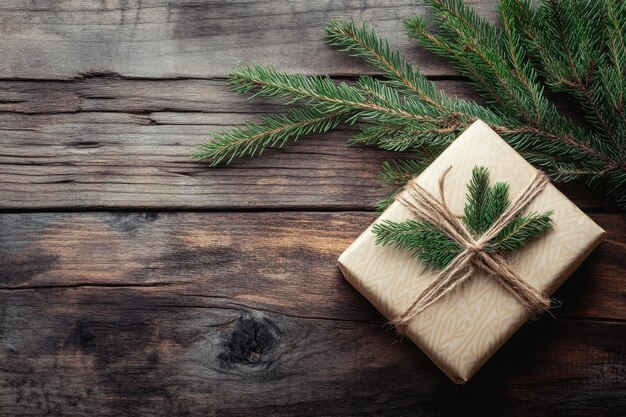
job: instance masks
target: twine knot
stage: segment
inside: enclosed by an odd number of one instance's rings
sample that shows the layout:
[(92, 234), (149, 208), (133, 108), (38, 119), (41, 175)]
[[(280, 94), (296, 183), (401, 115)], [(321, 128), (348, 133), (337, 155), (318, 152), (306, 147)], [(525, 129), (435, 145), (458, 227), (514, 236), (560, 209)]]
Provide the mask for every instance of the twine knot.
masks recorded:
[(475, 252), (479, 252), (483, 250), (484, 249), (486, 245), (484, 242), (480, 241), (471, 241), (466, 244), (466, 248)]
[(540, 291), (531, 286), (517, 274), (505, 258), (497, 254), (485, 252), (485, 249), (512, 220), (516, 218), (545, 187), (548, 182), (547, 177), (539, 171), (521, 193), (483, 235), (476, 239), (465, 229), (458, 217), (450, 209), (445, 201), (444, 190), (445, 177), (452, 167), (448, 167), (441, 176), (439, 182), (439, 200), (414, 180), (408, 183), (404, 191), (397, 196), (396, 200), (412, 211), (421, 220), (426, 221), (436, 227), (459, 245), (463, 250), (440, 272), (426, 289), (415, 297), (407, 309), (391, 322), (400, 333), (404, 333), (407, 325), (414, 317), (451, 291), (471, 276), (477, 269), (482, 270), (497, 280), (534, 317), (550, 306), (549, 298)]

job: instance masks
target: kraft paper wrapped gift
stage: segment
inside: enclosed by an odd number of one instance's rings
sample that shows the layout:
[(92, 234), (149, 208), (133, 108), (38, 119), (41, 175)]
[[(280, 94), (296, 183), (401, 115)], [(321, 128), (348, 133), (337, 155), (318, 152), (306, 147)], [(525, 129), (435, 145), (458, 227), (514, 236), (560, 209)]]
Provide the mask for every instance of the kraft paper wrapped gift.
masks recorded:
[[(406, 335), (446, 374), (456, 383), (465, 383), (529, 317), (529, 313), (492, 277), (478, 270), (465, 282), (413, 318), (406, 328)], [(530, 284), (550, 296), (563, 283), (603, 239), (605, 232), (552, 185), (548, 184), (523, 212), (553, 211), (554, 230), (548, 232), (520, 250), (506, 255), (507, 262)], [(462, 213), (466, 198), (466, 187), (474, 166), (486, 166), (491, 172), (491, 182), (501, 181), (509, 183), (511, 199), (515, 199), (528, 184), (537, 171), (482, 121), (477, 121), (464, 132), (421, 174), (413, 180), (437, 196), (438, 182), (445, 170), (452, 166), (445, 179), (445, 200), (454, 213)], [(390, 321), (407, 309), (413, 299), (431, 283), (440, 271), (425, 268), (405, 249), (377, 245), (370, 226), (339, 258), (338, 265), (347, 280)], [(408, 208), (396, 200), (375, 222), (387, 219), (397, 222), (416, 218)]]

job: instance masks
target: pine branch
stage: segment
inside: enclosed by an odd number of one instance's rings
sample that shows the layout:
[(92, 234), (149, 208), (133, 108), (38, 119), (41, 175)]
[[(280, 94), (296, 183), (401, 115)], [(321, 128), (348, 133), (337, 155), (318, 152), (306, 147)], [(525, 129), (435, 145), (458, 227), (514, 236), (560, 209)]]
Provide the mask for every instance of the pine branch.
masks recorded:
[(463, 222), (468, 230), (476, 237), (482, 235), (490, 225), (486, 220), (486, 207), (489, 202), (490, 191), (489, 176), (489, 171), (484, 167), (475, 167), (472, 171), (472, 176), (467, 187), (467, 201), (464, 208)]
[(518, 250), (546, 232), (553, 229), (553, 223), (551, 218), (552, 212), (541, 213), (543, 214), (533, 213), (518, 217), (511, 222), (496, 238), (493, 243), (489, 244), (486, 249), (489, 252), (505, 252)]
[(435, 121), (437, 122), (425, 122), (418, 124), (409, 124), (405, 127), (388, 134), (379, 138), (377, 144), (379, 148), (396, 152), (413, 151), (423, 150), (425, 148), (430, 149), (432, 154), (437, 154), (451, 143), (462, 130), (458, 125), (449, 125), (445, 127), (440, 126), (445, 122)]
[(392, 51), (386, 39), (379, 38), (377, 34), (363, 23), (359, 27), (352, 21), (341, 21), (333, 20), (325, 28), (328, 44), (352, 55), (363, 59), (369, 66), (382, 72), (390, 78), (390, 85), (399, 91), (413, 96), (440, 110), (445, 110), (441, 103), (449, 99), (437, 89), (434, 83), (428, 80), (411, 66), (397, 50)]
[(502, 214), (507, 209), (510, 204), (508, 189), (508, 184), (500, 182), (490, 185), (490, 175), (488, 169), (484, 167), (475, 167), (472, 171), (472, 176), (467, 187), (468, 191), (466, 197), (467, 201), (464, 207), (463, 223), (473, 236), (477, 238), (486, 232), (489, 228)]
[(344, 83), (335, 83), (328, 77), (296, 75), (281, 73), (270, 66), (255, 65), (235, 68), (231, 73), (229, 83), (237, 94), (252, 92), (269, 97), (282, 97), (288, 99), (288, 105), (300, 101), (320, 107), (327, 111), (344, 111), (348, 110), (354, 112), (353, 121), (360, 117), (367, 119), (382, 119), (388, 122), (424, 121), (429, 119), (421, 114), (419, 106), (413, 107), (414, 102), (403, 103), (399, 101), (383, 104), (382, 101), (374, 102), (368, 98), (368, 93), (354, 86), (350, 86)]
[(262, 124), (256, 124), (248, 123), (234, 128), (224, 133), (213, 135), (214, 140), (203, 145), (202, 149), (193, 155), (196, 160), (211, 160), (211, 165), (216, 165), (222, 163), (228, 164), (235, 158), (260, 155), (265, 148), (270, 147), (282, 148), (288, 140), (294, 141), (303, 136), (313, 133), (324, 133), (333, 129), (350, 118), (350, 112), (338, 110), (333, 112), (325, 112), (314, 107), (306, 107), (298, 109), (289, 109), (285, 114), (261, 116)]
[(478, 118), (491, 121), (497, 117), (487, 109), (470, 102), (456, 98), (452, 98), (446, 95), (436, 87), (435, 83), (429, 80), (418, 71), (413, 69), (399, 51), (390, 49), (388, 42), (380, 37), (363, 22), (359, 27), (354, 22), (332, 21), (325, 28), (327, 35), (327, 42), (331, 45), (354, 56), (361, 58), (371, 67), (384, 73), (388, 78), (387, 83), (393, 88), (402, 93), (423, 103), (433, 116), (437, 116), (437, 120), (441, 121), (453, 118), (465, 118), (457, 121), (468, 125)]
[[(482, 119), (532, 163), (544, 169), (554, 179), (562, 182), (584, 177), (590, 186), (626, 208), (626, 111), (624, 107), (626, 92), (626, 3), (619, 0), (588, 2), (577, 0), (501, 0), (499, 6), (500, 26), (487, 22), (461, 0), (426, 0), (434, 10), (435, 32), (428, 28), (422, 17), (405, 19), (406, 32), (429, 50), (448, 59), (485, 99), (487, 106), (451, 97), (438, 90), (434, 84), (411, 66), (403, 56), (365, 24), (357, 25), (353, 22), (333, 21), (325, 28), (328, 44), (364, 60), (373, 69), (382, 73), (385, 79), (363, 76), (355, 84), (337, 83), (328, 77), (283, 74), (268, 66), (239, 67), (232, 71), (229, 82), (236, 92), (283, 98), (287, 105), (297, 103), (305, 107), (304, 113), (287, 113), (283, 119), (275, 115), (260, 123), (250, 123), (214, 137), (195, 157), (212, 159), (213, 163), (228, 162), (236, 157), (257, 155), (267, 146), (282, 147), (290, 138), (296, 139), (308, 133), (324, 132), (342, 123), (367, 122), (366, 127), (350, 138), (349, 144), (370, 145), (393, 151), (436, 154), (476, 119)], [(591, 127), (580, 127), (561, 114), (544, 94), (545, 88), (570, 93), (582, 107)]]
[[(562, 54), (564, 47), (557, 34), (552, 36), (543, 23), (546, 19), (542, 17), (551, 5), (558, 3), (563, 10), (575, 10), (577, 2), (567, 1), (545, 0), (537, 13), (526, 0), (508, 0), (500, 3), (500, 15), (503, 28), (499, 31), (475, 15), (474, 11), (457, 0), (429, 0), (436, 13), (437, 25), (442, 34), (437, 35), (430, 32), (421, 18), (410, 18), (404, 23), (410, 34), (432, 51), (451, 60), (463, 75), (468, 76), (481, 94), (494, 106), (493, 110), (503, 117), (508, 118), (506, 125), (489, 124), (523, 154), (527, 151), (544, 154), (544, 158), (532, 158), (532, 162), (539, 163), (555, 179), (570, 179), (578, 175), (587, 177), (590, 185), (605, 184), (605, 190), (616, 200), (626, 195), (626, 189), (609, 186), (620, 182), (609, 181), (607, 176), (612, 171), (626, 172), (623, 149), (614, 147), (611, 141), (604, 140), (602, 134), (579, 128), (570, 120), (560, 115), (554, 106), (543, 97), (542, 87), (530, 62), (540, 56), (542, 61), (553, 55), (553, 49), (547, 52), (541, 49), (542, 38), (550, 37), (548, 44)], [(567, 71), (578, 70), (594, 48), (589, 46), (597, 43), (583, 40), (597, 38), (590, 29), (577, 38), (582, 46), (575, 66), (560, 64)], [(597, 22), (595, 15), (587, 13), (588, 21)], [(523, 46), (532, 46), (530, 50), (525, 50)], [(563, 169), (564, 165), (574, 169)], [(596, 23), (587, 23), (591, 27)], [(567, 32), (576, 31), (570, 28)]]
[(588, 120), (597, 127), (608, 137), (616, 141), (612, 127), (608, 123), (594, 96), (600, 92), (593, 92), (598, 86), (593, 85), (600, 65), (604, 59), (603, 47), (600, 43), (602, 38), (594, 34), (602, 34), (604, 30), (604, 12), (602, 2), (581, 3), (578, 7), (566, 7), (566, 2), (556, 2), (552, 1), (540, 9), (541, 26), (544, 36), (540, 40), (539, 48), (550, 85), (556, 91), (571, 91), (585, 109)]
[[(429, 32), (420, 18), (408, 19), (405, 23), (411, 35), (432, 51), (451, 60), (462, 74), (468, 76), (481, 95), (493, 105), (496, 112), (512, 120), (506, 125), (510, 128), (517, 127), (552, 140), (560, 140), (559, 128), (569, 130), (572, 125), (571, 121), (559, 115), (556, 109), (543, 95), (543, 90), (532, 67), (524, 61), (524, 56), (519, 51), (520, 41), (513, 23), (512, 19), (503, 19), (503, 34), (475, 14), (473, 10), (459, 1), (451, 0), (430, 0), (431, 4), (435, 10), (443, 34), (438, 37)], [(583, 153), (595, 153), (594, 149), (586, 145), (587, 133), (581, 130), (570, 131), (567, 140), (570, 145), (579, 147)], [(552, 144), (553, 149), (559, 146)]]
[(373, 224), (372, 232), (376, 234), (376, 244), (385, 246), (389, 245), (407, 250), (426, 267), (430, 268), (443, 269), (457, 256), (460, 251), (460, 247), (455, 242), (429, 223), (422, 221), (409, 220), (399, 223), (386, 220), (380, 223)]
[(507, 183), (497, 182), (490, 188), (488, 198), (488, 203), (485, 208), (484, 221), (486, 225), (492, 225), (504, 212), (510, 206), (509, 193), (509, 187)]
[(541, 74), (540, 57), (536, 46), (538, 42), (538, 34), (534, 29), (537, 24), (537, 12), (533, 5), (533, 0), (500, 0), (499, 13), (500, 16), (506, 15), (518, 34), (520, 41), (520, 46), (519, 50), (525, 54), (536, 70)]
[(365, 146), (377, 145), (386, 138), (395, 134), (403, 129), (403, 125), (383, 124), (376, 124), (372, 125), (366, 125), (358, 132), (350, 136), (347, 143), (350, 145), (367, 145)]
[(626, 74), (626, 49), (624, 45), (626, 38), (626, 3), (607, 0), (605, 1), (573, 3), (569, 1), (555, 1), (545, 2), (539, 10), (537, 46), (549, 84), (556, 91), (564, 91), (572, 93), (585, 111), (585, 117), (609, 143), (623, 156), (624, 151), (626, 118), (620, 104), (626, 92), (624, 81)]

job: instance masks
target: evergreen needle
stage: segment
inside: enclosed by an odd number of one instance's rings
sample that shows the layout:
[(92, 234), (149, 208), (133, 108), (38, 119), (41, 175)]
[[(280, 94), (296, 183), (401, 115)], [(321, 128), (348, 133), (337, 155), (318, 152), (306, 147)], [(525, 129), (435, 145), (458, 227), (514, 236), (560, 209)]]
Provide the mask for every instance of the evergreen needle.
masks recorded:
[[(385, 220), (374, 225), (372, 230), (376, 237), (376, 244), (384, 246), (389, 245), (407, 250), (425, 266), (442, 270), (462, 251), (457, 243), (428, 222), (420, 220), (408, 220), (401, 222)], [(510, 204), (508, 193), (508, 184), (500, 182), (490, 185), (490, 177), (488, 169), (484, 167), (475, 167), (472, 172), (472, 176), (467, 186), (467, 197), (462, 220), (465, 226), (476, 239), (486, 232), (502, 214)], [(543, 213), (532, 213), (515, 217), (487, 246), (485, 250), (490, 253), (502, 253), (518, 250), (553, 228), (552, 211)]]
[[(199, 160), (211, 160), (213, 164), (228, 163), (234, 158), (259, 155), (266, 147), (282, 147), (289, 141), (313, 133), (324, 133), (344, 123), (366, 122), (361, 130), (349, 139), (350, 144), (376, 146), (387, 151), (410, 152), (418, 162), (435, 157), (463, 130), (477, 119), (482, 119), (530, 162), (543, 169), (557, 182), (580, 178), (624, 209), (626, 205), (626, 1), (618, 0), (500, 0), (499, 5), (499, 25), (490, 24), (461, 0), (426, 0), (433, 10), (431, 30), (421, 16), (409, 17), (404, 22), (407, 33), (424, 47), (450, 61), (486, 101), (485, 105), (448, 96), (409, 63), (399, 51), (395, 50), (369, 26), (348, 21), (332, 20), (325, 29), (329, 45), (363, 60), (367, 65), (383, 75), (383, 79), (364, 76), (355, 83), (339, 83), (326, 76), (310, 76), (282, 73), (269, 66), (239, 66), (231, 72), (229, 82), (235, 92), (281, 98), (292, 107), (283, 115), (269, 115), (256, 123), (248, 123), (217, 135), (193, 156)], [(559, 111), (546, 95), (546, 91), (568, 93), (581, 108), (589, 125), (580, 126)], [(384, 185), (402, 185), (404, 176), (382, 175)], [(502, 208), (493, 207), (494, 213), (481, 212), (483, 217), (475, 234)], [(389, 197), (378, 204), (382, 209), (393, 200)], [(506, 190), (496, 186), (491, 191), (505, 194)], [(392, 165), (383, 166), (383, 171), (393, 170)], [(392, 176), (399, 182), (390, 184)]]

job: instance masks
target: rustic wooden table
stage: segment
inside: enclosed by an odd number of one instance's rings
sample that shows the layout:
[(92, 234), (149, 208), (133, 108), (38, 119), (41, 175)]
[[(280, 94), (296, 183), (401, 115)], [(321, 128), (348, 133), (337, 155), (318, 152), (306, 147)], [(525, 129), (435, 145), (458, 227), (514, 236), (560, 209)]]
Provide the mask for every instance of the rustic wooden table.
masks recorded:
[[(623, 415), (626, 411), (626, 296), (626, 219), (578, 184), (561, 189), (608, 232), (608, 238), (556, 295), (563, 307), (523, 327), (465, 387), (452, 384), (411, 342), (395, 343), (397, 336), (383, 329), (384, 318), (342, 278), (334, 263), (339, 254), (373, 220), (374, 174), (387, 155), (376, 150), (347, 148), (345, 129), (323, 137), (311, 137), (286, 150), (214, 170), (190, 160), (190, 153), (213, 132), (279, 107), (272, 103), (235, 97), (225, 86), (226, 68), (245, 61), (269, 62), (291, 72), (328, 73), (347, 80), (366, 70), (357, 62), (324, 46), (320, 27), (335, 16), (369, 20), (447, 92), (476, 98), (446, 64), (420, 51), (402, 34), (401, 17), (424, 11), (411, 1), (241, 2), (229, 4), (205, 0), (47, 1), (6, 0), (0, 6), (0, 210), (0, 415), (376, 415)], [(471, 1), (483, 14), (493, 19), (493, 0)]]

